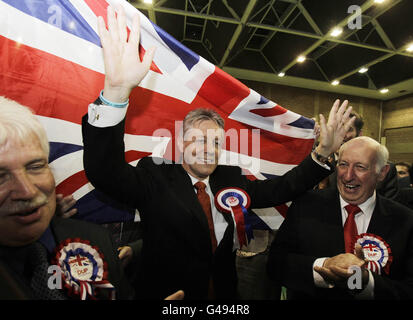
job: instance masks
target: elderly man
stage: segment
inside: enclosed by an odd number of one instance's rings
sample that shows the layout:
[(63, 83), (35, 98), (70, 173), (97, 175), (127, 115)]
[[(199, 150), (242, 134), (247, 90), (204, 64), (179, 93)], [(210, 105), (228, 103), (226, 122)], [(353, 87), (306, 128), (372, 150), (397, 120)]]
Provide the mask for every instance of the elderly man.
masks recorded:
[(357, 137), (342, 145), (340, 149), (337, 167), (337, 190), (328, 189), (309, 192), (293, 202), (276, 238), (272, 244), (268, 266), (269, 275), (287, 288), (289, 299), (351, 299), (356, 298), (379, 299), (413, 299), (413, 211), (393, 201), (380, 196), (375, 190), (378, 182), (383, 180), (389, 169), (387, 162), (388, 150), (370, 137)]
[[(383, 180), (378, 183), (376, 190), (379, 194), (385, 197), (393, 200), (398, 201), (399, 192), (399, 188), (397, 176), (397, 171), (395, 165), (389, 161), (389, 168), (388, 172)], [(343, 140), (343, 143), (350, 141), (350, 140), (363, 135), (364, 120), (358, 113), (353, 111), (349, 116), (355, 119), (353, 125), (351, 125)], [(319, 190), (327, 187), (336, 189), (337, 185), (337, 177), (336, 172), (333, 173), (319, 185)], [(335, 153), (330, 159), (331, 164), (334, 166), (337, 164), (337, 153)]]
[(64, 299), (115, 298), (126, 299), (132, 297), (132, 293), (124, 277), (107, 231), (99, 226), (75, 220), (55, 217), (56, 205), (55, 180), (48, 164), (49, 146), (45, 130), (29, 109), (0, 96), (0, 295), (1, 299), (14, 298), (41, 299)]
[(128, 42), (127, 37), (124, 11), (120, 10), (116, 19), (113, 8), (108, 8), (108, 32), (105, 27), (103, 19), (99, 18), (99, 31), (104, 50), (106, 76), (104, 89), (99, 98), (91, 105), (82, 122), (84, 145), (84, 165), (88, 178), (97, 189), (130, 206), (138, 208), (141, 214), (143, 229), (143, 271), (141, 275), (142, 290), (149, 293), (149, 297), (158, 298), (182, 288), (187, 299), (236, 298), (235, 249), (245, 236), (240, 222), (235, 225), (233, 217), (226, 211), (223, 204), (215, 205), (214, 198), (223, 200), (232, 191), (239, 199), (239, 209), (270, 207), (295, 198), (331, 172), (319, 160), (325, 161), (327, 156), (339, 146), (352, 121), (348, 121), (351, 107), (346, 110), (347, 101), (339, 109), (339, 100), (335, 103), (327, 123), (323, 118), (321, 122), (321, 142), (317, 152), (307, 158), (296, 168), (281, 177), (264, 181), (250, 181), (243, 176), (239, 167), (217, 165), (223, 138), (224, 121), (215, 111), (201, 109), (193, 110), (184, 118), (183, 137), (177, 142), (182, 154), (182, 164), (166, 162), (148, 157), (142, 159), (136, 167), (128, 165), (124, 158), (124, 126), (129, 94), (140, 82), (148, 71), (154, 53), (153, 49), (148, 50), (141, 63), (138, 54), (139, 32), (139, 16), (135, 17)]

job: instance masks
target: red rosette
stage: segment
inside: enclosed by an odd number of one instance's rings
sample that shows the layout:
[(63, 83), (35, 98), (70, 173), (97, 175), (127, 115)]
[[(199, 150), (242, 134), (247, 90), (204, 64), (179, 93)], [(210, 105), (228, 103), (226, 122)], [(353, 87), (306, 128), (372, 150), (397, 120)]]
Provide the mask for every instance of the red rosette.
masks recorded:
[(101, 251), (97, 246), (92, 246), (88, 240), (83, 240), (79, 238), (70, 238), (61, 242), (55, 249), (55, 256), (51, 261), (61, 269), (62, 279), (65, 288), (70, 296), (75, 297), (80, 297), (81, 300), (92, 299), (96, 299), (96, 289), (107, 289), (111, 290), (111, 298), (114, 299), (115, 295), (115, 290), (112, 284), (107, 279), (108, 273), (107, 268), (107, 264)]
[(365, 259), (367, 263), (366, 267), (371, 271), (380, 274), (383, 270), (389, 276), (390, 269), (393, 259), (393, 257), (391, 249), (387, 242), (381, 237), (377, 235), (370, 233), (363, 233), (356, 238), (355, 245), (358, 243), (363, 248), (363, 252)]
[(240, 247), (247, 245), (246, 234), (246, 229), (249, 240), (252, 236), (252, 231), (249, 225), (246, 226), (245, 221), (245, 217), (248, 213), (247, 209), (249, 208), (251, 201), (249, 195), (242, 189), (234, 187), (229, 188), (224, 188), (217, 192), (214, 198), (215, 205), (218, 210), (225, 213), (233, 214), (236, 226), (237, 234), (239, 242)]

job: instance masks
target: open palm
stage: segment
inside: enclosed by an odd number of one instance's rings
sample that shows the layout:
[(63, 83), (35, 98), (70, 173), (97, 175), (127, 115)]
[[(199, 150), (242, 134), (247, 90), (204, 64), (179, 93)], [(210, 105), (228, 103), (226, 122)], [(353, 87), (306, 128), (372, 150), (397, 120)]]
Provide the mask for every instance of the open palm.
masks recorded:
[(98, 17), (98, 23), (99, 33), (103, 49), (105, 72), (105, 80), (104, 97), (113, 102), (123, 102), (127, 100), (132, 89), (139, 85), (148, 72), (156, 49), (152, 48), (146, 52), (142, 61), (140, 61), (139, 54), (140, 26), (140, 18), (138, 14), (134, 15), (129, 38), (128, 38), (125, 13), (122, 7), (119, 8), (117, 18), (114, 9), (109, 6), (107, 11), (108, 29), (106, 29), (105, 23), (102, 17)]

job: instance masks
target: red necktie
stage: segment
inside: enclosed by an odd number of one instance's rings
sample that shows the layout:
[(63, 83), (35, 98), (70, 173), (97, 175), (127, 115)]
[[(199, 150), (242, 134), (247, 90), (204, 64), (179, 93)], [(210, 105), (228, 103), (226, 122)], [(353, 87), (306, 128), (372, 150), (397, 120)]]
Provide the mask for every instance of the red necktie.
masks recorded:
[(358, 212), (361, 212), (361, 210), (357, 205), (353, 205), (349, 204), (349, 205), (345, 206), (345, 208), (348, 214), (348, 216), (344, 225), (344, 230), (345, 252), (348, 253), (354, 253), (354, 242), (358, 234), (357, 227), (354, 217)]
[(205, 183), (199, 181), (194, 185), (197, 190), (197, 196), (200, 203), (207, 218), (209, 228), (212, 247), (212, 252), (214, 252), (217, 247), (217, 242), (214, 229), (214, 225), (212, 215), (210, 198), (208, 194), (207, 194), (205, 190), (206, 186)]

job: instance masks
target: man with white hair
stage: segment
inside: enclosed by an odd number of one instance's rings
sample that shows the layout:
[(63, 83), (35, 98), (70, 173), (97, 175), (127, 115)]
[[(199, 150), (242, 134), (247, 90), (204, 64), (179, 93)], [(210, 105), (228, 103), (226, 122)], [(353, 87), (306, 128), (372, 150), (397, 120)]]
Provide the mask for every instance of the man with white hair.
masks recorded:
[(66, 219), (55, 216), (56, 204), (55, 179), (48, 164), (49, 144), (45, 130), (29, 108), (0, 96), (0, 299), (43, 299), (50, 300), (110, 298), (132, 298), (132, 292), (123, 274), (108, 231), (99, 226), (73, 219)]
[(337, 167), (337, 190), (329, 189), (309, 192), (295, 201), (290, 208), (286, 219), (282, 225), (272, 245), (268, 265), (268, 272), (271, 277), (287, 288), (288, 298), (293, 299), (413, 299), (413, 211), (393, 201), (379, 195), (376, 191), (376, 183), (383, 180), (389, 170), (387, 148), (369, 137), (357, 137), (343, 144), (340, 149)]

